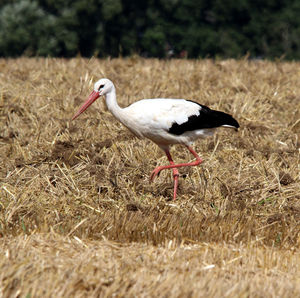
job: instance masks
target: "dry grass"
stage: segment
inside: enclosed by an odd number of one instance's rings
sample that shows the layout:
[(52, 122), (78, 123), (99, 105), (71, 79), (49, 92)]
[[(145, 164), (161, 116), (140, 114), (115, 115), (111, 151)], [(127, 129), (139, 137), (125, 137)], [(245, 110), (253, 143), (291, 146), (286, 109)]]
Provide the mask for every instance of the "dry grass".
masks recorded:
[[(5, 297), (128, 296), (190, 296), (295, 297), (300, 295), (300, 173), (300, 63), (235, 60), (214, 62), (210, 60), (193, 61), (185, 60), (160, 61), (135, 58), (110, 60), (60, 59), (21, 59), (0, 61), (0, 251), (0, 295)], [(222, 129), (215, 137), (197, 142), (195, 148), (205, 161), (201, 166), (180, 170), (178, 201), (171, 202), (173, 185), (171, 172), (163, 172), (152, 185), (147, 181), (155, 165), (168, 163), (164, 155), (151, 141), (136, 139), (107, 112), (102, 100), (75, 121), (69, 121), (91, 90), (94, 80), (106, 76), (116, 83), (119, 102), (123, 107), (141, 98), (162, 97), (175, 97), (188, 98), (232, 114), (240, 122), (241, 128), (238, 133)], [(190, 161), (191, 155), (178, 145), (172, 152), (176, 161)]]

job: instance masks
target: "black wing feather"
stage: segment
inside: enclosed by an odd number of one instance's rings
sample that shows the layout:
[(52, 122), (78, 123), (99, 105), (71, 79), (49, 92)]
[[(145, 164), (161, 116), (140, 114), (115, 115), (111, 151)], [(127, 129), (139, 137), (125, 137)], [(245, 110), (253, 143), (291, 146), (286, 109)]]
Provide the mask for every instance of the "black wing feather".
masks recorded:
[(197, 130), (198, 129), (203, 129), (221, 127), (219, 126), (227, 125), (239, 128), (238, 122), (230, 115), (226, 113), (219, 111), (213, 110), (203, 105), (196, 103), (200, 106), (199, 111), (200, 115), (193, 115), (189, 117), (187, 121), (181, 124), (174, 122), (168, 132), (172, 134), (179, 135), (183, 134), (184, 132)]

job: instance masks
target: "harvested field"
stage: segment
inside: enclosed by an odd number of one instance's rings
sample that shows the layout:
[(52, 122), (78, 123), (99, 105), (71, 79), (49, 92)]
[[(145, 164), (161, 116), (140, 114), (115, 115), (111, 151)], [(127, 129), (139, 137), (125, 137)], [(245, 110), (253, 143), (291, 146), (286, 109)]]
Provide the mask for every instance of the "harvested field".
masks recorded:
[[(0, 60), (0, 297), (108, 297), (112, 296), (177, 297), (300, 297), (300, 63), (238, 60), (215, 61), (209, 60), (149, 60), (134, 57), (129, 59), (30, 59)], [(239, 131), (220, 129), (213, 137), (198, 141), (194, 147), (204, 161), (199, 167), (180, 169), (178, 200), (172, 202), (173, 183), (171, 171), (165, 171), (150, 185), (149, 176), (155, 166), (168, 163), (164, 153), (150, 141), (137, 139), (107, 111), (103, 100), (99, 100), (75, 121), (70, 120), (92, 89), (93, 83), (101, 77), (108, 77), (116, 84), (119, 105), (125, 106), (141, 98), (166, 97), (187, 98), (231, 114), (238, 120), (241, 126)], [(176, 162), (191, 161), (191, 155), (184, 147), (174, 146), (171, 152)]]

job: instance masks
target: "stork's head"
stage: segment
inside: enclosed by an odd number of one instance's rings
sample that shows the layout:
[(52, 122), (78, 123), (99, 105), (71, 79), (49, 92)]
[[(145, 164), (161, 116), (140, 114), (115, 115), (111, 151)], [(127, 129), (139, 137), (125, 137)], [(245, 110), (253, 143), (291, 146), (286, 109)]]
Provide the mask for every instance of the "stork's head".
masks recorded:
[(98, 92), (99, 96), (105, 95), (110, 92), (111, 92), (114, 87), (113, 83), (109, 80), (109, 79), (103, 78), (99, 80), (94, 84), (94, 92)]
[(88, 98), (85, 102), (80, 108), (77, 113), (73, 116), (72, 120), (76, 119), (79, 115), (83, 112), (94, 102), (101, 96), (105, 95), (110, 92), (113, 91), (114, 87), (113, 83), (108, 79), (104, 78), (103, 78), (99, 80), (94, 84), (94, 89), (91, 93)]

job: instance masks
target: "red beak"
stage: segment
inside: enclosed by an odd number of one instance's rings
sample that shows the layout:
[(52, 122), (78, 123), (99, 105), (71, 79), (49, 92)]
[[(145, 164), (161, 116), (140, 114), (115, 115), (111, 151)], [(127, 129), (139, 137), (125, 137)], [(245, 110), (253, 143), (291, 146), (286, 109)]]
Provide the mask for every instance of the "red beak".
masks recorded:
[(89, 96), (87, 100), (85, 102), (80, 108), (77, 112), (72, 118), (72, 120), (76, 119), (79, 115), (87, 109), (96, 99), (100, 97), (99, 92), (93, 91)]

